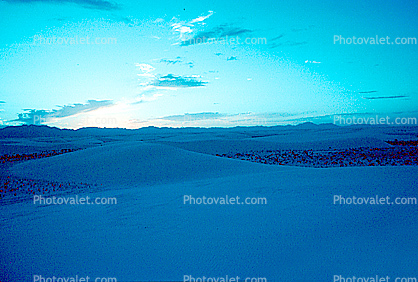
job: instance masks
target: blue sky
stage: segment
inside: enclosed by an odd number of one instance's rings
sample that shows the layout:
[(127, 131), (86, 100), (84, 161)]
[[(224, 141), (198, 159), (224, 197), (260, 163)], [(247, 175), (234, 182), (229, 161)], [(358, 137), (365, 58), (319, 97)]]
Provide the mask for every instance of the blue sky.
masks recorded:
[[(136, 128), (147, 126), (234, 126), (294, 124), (308, 121), (319, 123), (335, 121), (335, 117), (417, 117), (418, 95), (418, 43), (418, 4), (414, 1), (228, 1), (156, 1), (54, 0), (2, 0), (0, 4), (0, 126), (23, 124), (44, 124), (65, 128), (78, 128), (87, 126)], [(372, 44), (376, 36), (386, 44)], [(410, 38), (409, 44), (396, 44), (396, 37), (401, 42)]]

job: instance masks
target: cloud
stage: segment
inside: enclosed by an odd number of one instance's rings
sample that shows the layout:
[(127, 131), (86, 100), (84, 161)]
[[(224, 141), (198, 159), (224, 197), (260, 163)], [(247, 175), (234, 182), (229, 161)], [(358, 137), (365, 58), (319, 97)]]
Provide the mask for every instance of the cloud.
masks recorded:
[(154, 70), (155, 68), (152, 66), (148, 64), (143, 64), (137, 63), (135, 64), (142, 72), (147, 73), (148, 73)]
[[(196, 23), (203, 25), (203, 21), (213, 15), (213, 11), (209, 11), (207, 15), (198, 17), (190, 21), (180, 21), (174, 22), (171, 26), (174, 31), (179, 33), (179, 35), (180, 39), (184, 38), (185, 34), (194, 33), (193, 29)], [(178, 19), (174, 18), (173, 20), (175, 21)]]
[(158, 93), (158, 89), (150, 89), (145, 91), (144, 91), (139, 95), (136, 97), (135, 102), (132, 102), (131, 105), (135, 105), (140, 104), (145, 102), (149, 102), (157, 100), (160, 97), (164, 95), (162, 93)]
[(307, 27), (299, 28), (297, 27), (291, 28), (291, 31), (297, 33), (297, 32), (301, 32), (310, 30), (316, 26), (314, 25), (310, 25)]
[[(280, 46), (297, 46), (304, 45), (308, 43), (307, 41), (289, 40), (282, 42), (281, 39), (286, 35), (283, 33), (269, 40), (270, 44), (270, 48), (276, 48)], [(293, 32), (295, 32), (295, 29), (292, 29)]]
[(121, 8), (118, 4), (105, 0), (3, 0), (10, 3), (32, 3), (36, 2), (53, 3), (57, 3), (61, 4), (72, 3), (91, 9), (108, 10), (117, 10)]
[(215, 27), (207, 31), (202, 31), (198, 32), (192, 37), (186, 40), (182, 40), (180, 46), (186, 46), (205, 43), (212, 41), (218, 41), (225, 40), (226, 37), (237, 36), (248, 33), (252, 33), (252, 30), (242, 28), (233, 26), (229, 24), (223, 24)]
[(357, 93), (364, 94), (375, 93), (379, 91), (372, 90), (374, 91), (365, 91), (359, 92)]
[(136, 21), (133, 19), (129, 17), (119, 16), (114, 16), (115, 20), (122, 22), (131, 27), (135, 26), (136, 25)]
[(22, 122), (26, 124), (39, 124), (54, 120), (72, 116), (82, 113), (89, 112), (102, 108), (107, 107), (114, 105), (111, 100), (104, 100), (100, 101), (94, 100), (88, 100), (88, 103), (84, 104), (77, 104), (62, 106), (60, 106), (60, 109), (48, 110), (24, 109), (25, 112), (18, 114), (18, 119), (10, 121), (13, 122)]
[(271, 39), (269, 40), (272, 41), (276, 41), (282, 38), (283, 36), (284, 38), (284, 34), (282, 34), (278, 35), (278, 36)]
[(202, 22), (208, 18), (213, 15), (213, 11), (209, 11), (209, 14), (205, 16), (201, 16), (194, 19), (189, 22), (191, 24), (199, 22)]
[(320, 64), (321, 62), (316, 61), (312, 61), (306, 60), (305, 63), (316, 64)]
[(216, 53), (213, 55), (220, 56), (224, 54), (221, 53)]
[(181, 57), (177, 57), (175, 60), (165, 59), (160, 59), (159, 61), (160, 63), (164, 63), (168, 65), (170, 64), (174, 64), (172, 65), (183, 62), (180, 58)]
[[(309, 25), (309, 26), (302, 28), (291, 28), (286, 34), (282, 33), (275, 37), (269, 40), (270, 44), (270, 48), (276, 48), (280, 46), (286, 46), (290, 47), (304, 45), (308, 44), (308, 42), (306, 41), (302, 41), (300, 40), (301, 36), (300, 33), (303, 32), (308, 31), (315, 27), (314, 25)], [(282, 40), (285, 36), (290, 39), (286, 41), (282, 41)]]
[[(372, 97), (363, 97), (361, 98), (369, 100), (386, 99), (394, 99), (403, 98), (407, 98), (410, 96), (400, 95), (397, 95), (393, 96), (388, 96)], [(358, 92), (361, 93), (365, 93), (363, 92)], [(368, 93), (370, 93), (369, 91)]]
[(237, 60), (237, 57), (235, 56), (231, 56), (227, 58), (227, 61), (236, 60)]
[[(148, 64), (135, 63), (136, 67), (138, 68), (141, 73), (137, 74), (140, 77), (147, 79), (155, 78), (155, 75), (151, 73), (151, 72), (156, 69), (152, 66)], [(145, 86), (149, 83), (145, 82), (144, 82), (139, 85), (141, 85)]]
[(284, 47), (288, 46), (290, 47), (304, 45), (308, 44), (308, 42), (306, 41), (287, 41), (285, 42), (279, 43), (275, 43), (271, 44), (270, 48), (276, 48), (280, 46), (284, 46)]
[(199, 87), (204, 86), (208, 83), (197, 79), (196, 76), (177, 76), (172, 74), (168, 74), (164, 76), (161, 76), (153, 80), (149, 85), (151, 85), (157, 87), (172, 89), (182, 88)]
[(185, 58), (179, 56), (174, 59), (165, 59), (167, 58), (159, 59), (152, 60), (155, 61), (158, 63), (163, 63), (167, 65), (176, 65), (176, 64), (180, 65), (184, 65), (190, 67), (188, 68), (193, 68), (194, 66), (194, 62), (192, 61), (188, 62), (184, 62), (184, 60)]
[(0, 101), (0, 104), (5, 103), (7, 102), (4, 101)]

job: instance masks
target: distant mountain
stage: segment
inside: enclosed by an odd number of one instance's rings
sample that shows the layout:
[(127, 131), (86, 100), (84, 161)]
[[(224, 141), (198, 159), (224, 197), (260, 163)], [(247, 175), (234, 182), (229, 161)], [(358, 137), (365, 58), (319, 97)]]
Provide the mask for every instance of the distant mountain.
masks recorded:
[(133, 134), (135, 130), (120, 128), (102, 128), (92, 127), (89, 127), (85, 128), (81, 128), (74, 131), (75, 136), (105, 136), (124, 135), (128, 135)]
[(306, 123), (297, 124), (295, 127), (299, 129), (317, 129), (318, 127), (319, 126), (311, 122), (304, 122)]
[(338, 127), (337, 125), (330, 123), (317, 124), (310, 122), (306, 122), (304, 123), (303, 123), (295, 125), (295, 128), (300, 129), (333, 129)]
[(20, 126), (10, 126), (0, 129), (0, 138), (15, 138), (38, 137), (61, 137), (72, 136), (75, 130), (67, 129), (60, 129), (55, 127), (51, 127), (44, 125), (24, 125)]
[(23, 125), (21, 126), (9, 126), (4, 128), (0, 128), (0, 138), (16, 138), (39, 137), (65, 137), (78, 136), (101, 136), (122, 135), (126, 135), (131, 134), (135, 131), (133, 130), (117, 128), (95, 128), (95, 127), (76, 129), (78, 130), (68, 129), (60, 129), (55, 127), (51, 127), (44, 125)]

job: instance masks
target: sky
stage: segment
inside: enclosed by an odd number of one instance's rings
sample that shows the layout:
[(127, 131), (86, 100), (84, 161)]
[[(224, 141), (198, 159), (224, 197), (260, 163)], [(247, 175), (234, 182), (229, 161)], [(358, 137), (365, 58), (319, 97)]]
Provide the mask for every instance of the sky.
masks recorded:
[(64, 0), (0, 0), (0, 126), (28, 124), (43, 124), (60, 128), (105, 127), (137, 128), (149, 126), (166, 127), (197, 127), (269, 126), (301, 123), (306, 122), (344, 124), (375, 121), (382, 118), (388, 123), (405, 121), (412, 122), (418, 117), (418, 42), (418, 5), (416, 1), (329, 1), (234, 1), (226, 0), (196, 1)]

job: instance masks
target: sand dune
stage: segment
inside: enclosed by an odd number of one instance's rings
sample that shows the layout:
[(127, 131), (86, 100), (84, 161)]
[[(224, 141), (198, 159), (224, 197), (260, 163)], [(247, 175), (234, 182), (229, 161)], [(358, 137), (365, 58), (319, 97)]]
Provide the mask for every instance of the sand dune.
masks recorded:
[(168, 183), (198, 179), (218, 177), (243, 173), (250, 173), (273, 170), (278, 168), (242, 161), (227, 159), (188, 151), (161, 144), (150, 144), (142, 142), (129, 142), (120, 144), (114, 144), (92, 148), (43, 159), (30, 161), (16, 165), (10, 171), (20, 177), (58, 181), (85, 182), (93, 184), (114, 185), (140, 185), (162, 183)]

